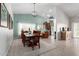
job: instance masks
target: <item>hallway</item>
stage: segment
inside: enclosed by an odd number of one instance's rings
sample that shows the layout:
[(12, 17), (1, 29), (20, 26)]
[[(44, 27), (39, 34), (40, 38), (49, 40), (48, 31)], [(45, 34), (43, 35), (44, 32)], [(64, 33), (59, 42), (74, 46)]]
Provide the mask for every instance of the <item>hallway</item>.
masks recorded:
[[(79, 2), (78, 4), (74, 3), (0, 3), (0, 17), (1, 15), (0, 20), (1, 18), (0, 23), (0, 55), (3, 56), (7, 56), (5, 55), (10, 56), (79, 56), (79, 52), (78, 54), (79, 48), (79, 40), (77, 37), (76, 39), (74, 38), (72, 39), (71, 37), (77, 36), (78, 38), (79, 34), (79, 29), (78, 27), (79, 25), (75, 26), (77, 25), (74, 26), (74, 23), (79, 23), (79, 10), (78, 12), (79, 8)], [(39, 45), (40, 49), (37, 48), (39, 47), (35, 47), (35, 48), (34, 52), (32, 49), (34, 46), (35, 45)], [(23, 47), (23, 44), (27, 44), (26, 43), (30, 46), (31, 44), (31, 47)], [(36, 36), (37, 38), (39, 34), (40, 39), (35, 39)], [(50, 35), (54, 35), (55, 36), (57, 40), (55, 40), (53, 36)], [(31, 38), (36, 40), (32, 41), (30, 40)], [(25, 39), (29, 37), (30, 38), (29, 40)], [(29, 43), (25, 42), (28, 41), (29, 41)], [(40, 33), (38, 34), (36, 33)], [(22, 39), (19, 39), (20, 38)], [(71, 40), (68, 40), (69, 39)]]

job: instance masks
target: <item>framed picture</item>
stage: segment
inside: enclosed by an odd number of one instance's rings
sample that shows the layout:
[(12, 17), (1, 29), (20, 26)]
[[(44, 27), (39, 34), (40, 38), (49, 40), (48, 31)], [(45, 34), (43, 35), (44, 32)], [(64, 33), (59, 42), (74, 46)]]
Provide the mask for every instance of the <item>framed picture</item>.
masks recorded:
[(0, 17), (1, 15), (0, 20), (0, 26), (2, 27), (6, 27), (7, 28), (8, 27), (7, 22), (8, 22), (7, 19), (7, 13), (8, 13), (7, 9), (4, 4), (5, 3), (0, 3)]
[(9, 14), (9, 29), (12, 29), (13, 27), (13, 21), (11, 16)]
[(11, 29), (13, 28), (13, 22), (12, 18), (10, 14), (9, 13), (7, 18), (8, 20), (8, 28)]
[(10, 16), (8, 12), (7, 14), (7, 25), (10, 30)]
[(7, 9), (4, 3), (0, 3), (0, 27), (3, 27), (11, 29), (13, 28), (13, 23), (12, 18)]

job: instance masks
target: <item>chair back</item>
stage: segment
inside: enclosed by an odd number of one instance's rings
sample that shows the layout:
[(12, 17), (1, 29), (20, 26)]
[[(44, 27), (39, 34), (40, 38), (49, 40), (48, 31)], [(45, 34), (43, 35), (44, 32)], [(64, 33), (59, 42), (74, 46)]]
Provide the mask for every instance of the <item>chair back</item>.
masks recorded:
[(24, 33), (28, 33), (28, 31), (24, 31)]
[(41, 32), (42, 31), (35, 31), (34, 29), (33, 33), (34, 35), (39, 36), (40, 36)]
[(35, 34), (34, 39), (34, 44), (40, 43), (40, 33), (42, 32), (38, 31), (33, 31), (34, 36)]
[(23, 31), (21, 31), (21, 39), (23, 40), (27, 39), (26, 38)]

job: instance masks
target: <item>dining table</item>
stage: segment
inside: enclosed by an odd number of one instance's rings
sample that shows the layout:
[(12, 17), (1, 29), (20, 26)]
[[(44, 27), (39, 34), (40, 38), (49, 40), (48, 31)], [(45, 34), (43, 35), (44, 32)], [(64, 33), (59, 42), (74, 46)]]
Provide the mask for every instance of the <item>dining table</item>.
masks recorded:
[(32, 34), (26, 33), (23, 34), (26, 36), (26, 37), (31, 39), (32, 38), (37, 37), (41, 37), (41, 35)]
[[(25, 33), (23, 34), (27, 37), (25, 38), (28, 38), (28, 40), (30, 43), (31, 44), (27, 46), (32, 47), (32, 49), (34, 49), (35, 41), (36, 38), (40, 38), (38, 39), (40, 40), (41, 35), (37, 36), (39, 35), (33, 34)], [(40, 42), (41, 41), (37, 42), (40, 43)]]
[(40, 35), (33, 34), (25, 33), (24, 32), (25, 37), (29, 39), (25, 39), (32, 42), (34, 42), (34, 40), (36, 37), (39, 38), (42, 36)]
[(32, 39), (36, 36), (33, 34), (25, 33), (23, 34), (27, 37), (25, 38), (29, 38), (29, 40), (34, 40)]

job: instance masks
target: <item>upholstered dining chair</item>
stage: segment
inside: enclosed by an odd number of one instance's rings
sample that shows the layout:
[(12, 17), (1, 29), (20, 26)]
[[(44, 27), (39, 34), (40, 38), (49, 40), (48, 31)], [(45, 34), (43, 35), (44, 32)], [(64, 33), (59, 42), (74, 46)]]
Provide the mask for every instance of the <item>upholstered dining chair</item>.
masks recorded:
[(33, 33), (34, 35), (32, 45), (32, 50), (34, 50), (34, 47), (37, 46), (40, 48), (40, 33), (42, 32), (38, 31), (34, 31)]
[(34, 47), (38, 46), (40, 49), (40, 36), (33, 36), (31, 41), (30, 39), (31, 46), (29, 46), (33, 48), (31, 49), (34, 50)]
[(29, 41), (27, 37), (26, 39), (26, 36), (25, 36), (23, 31), (21, 31), (21, 37), (24, 48), (26, 44), (29, 45)]

